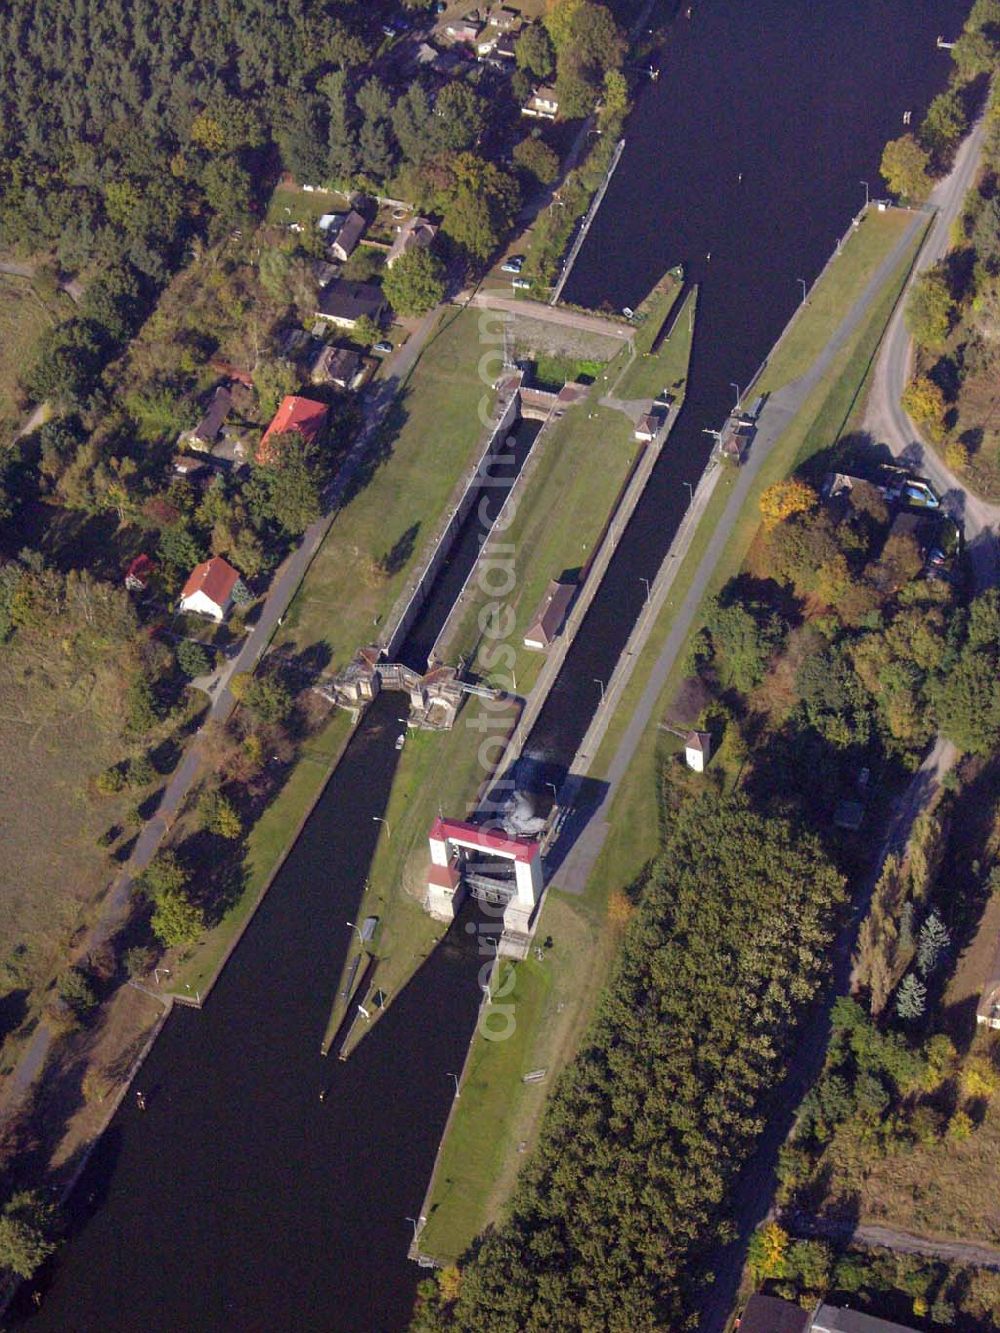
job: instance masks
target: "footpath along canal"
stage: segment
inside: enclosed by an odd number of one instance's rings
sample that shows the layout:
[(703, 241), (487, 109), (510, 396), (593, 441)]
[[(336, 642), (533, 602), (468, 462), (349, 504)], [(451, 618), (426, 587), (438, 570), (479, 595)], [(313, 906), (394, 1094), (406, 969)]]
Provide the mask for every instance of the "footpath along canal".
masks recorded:
[[(203, 1012), (175, 1011), (144, 1068), (145, 1114), (129, 1098), (91, 1159), (76, 1193), (70, 1242), (50, 1268), (43, 1307), (19, 1312), (24, 1328), (84, 1333), (164, 1327), (176, 1333), (284, 1329), (389, 1333), (405, 1328), (419, 1271), (405, 1260), (412, 1217), (422, 1195), (454, 1090), (446, 1072), (460, 1067), (478, 1006), (478, 956), (461, 920), (347, 1064), (320, 1058), (317, 1047), (349, 939), (345, 924), (366, 872), (394, 768), (399, 706), (390, 696), (372, 708)], [(628, 128), (628, 145), (567, 286), (566, 299), (583, 304), (634, 305), (663, 270), (680, 260), (703, 286), (687, 403), (532, 737), (530, 746), (556, 769), (570, 758), (598, 701), (594, 678), (607, 679), (645, 595), (640, 579), (654, 575), (708, 452), (702, 426), (717, 426), (732, 403), (731, 381), (750, 376), (798, 300), (797, 277), (810, 282), (863, 197), (862, 177), (874, 187), (882, 142), (900, 132), (904, 110), (919, 114), (946, 78), (947, 56), (933, 47), (938, 32), (955, 33), (966, 7), (955, 0), (758, 0), (704, 0), (673, 27), (658, 81), (645, 85)], [(437, 588), (422, 617), (438, 615), (449, 594)], [(430, 618), (412, 630), (433, 640)]]

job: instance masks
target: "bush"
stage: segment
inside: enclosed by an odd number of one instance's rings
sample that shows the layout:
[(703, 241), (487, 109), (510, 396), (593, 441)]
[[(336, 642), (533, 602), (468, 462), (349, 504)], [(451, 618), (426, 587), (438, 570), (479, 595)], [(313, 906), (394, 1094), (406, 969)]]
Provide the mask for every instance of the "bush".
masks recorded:
[(125, 787), (125, 776), (120, 765), (111, 765), (99, 774), (96, 781), (97, 790), (102, 794), (107, 795), (119, 793)]
[(86, 975), (79, 969), (72, 967), (61, 974), (57, 982), (57, 992), (59, 997), (77, 1018), (81, 1018), (92, 1010), (97, 1003), (97, 998)]
[(175, 654), (179, 669), (189, 678), (193, 678), (207, 674), (211, 668), (211, 663), (208, 653), (202, 644), (188, 639), (183, 639), (177, 644)]

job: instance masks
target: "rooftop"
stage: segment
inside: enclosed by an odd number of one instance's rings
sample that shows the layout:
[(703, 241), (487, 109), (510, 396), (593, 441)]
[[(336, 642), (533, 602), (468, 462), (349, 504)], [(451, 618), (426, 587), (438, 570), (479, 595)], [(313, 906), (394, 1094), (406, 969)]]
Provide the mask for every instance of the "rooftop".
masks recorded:
[(261, 439), (257, 452), (257, 461), (266, 461), (268, 441), (273, 437), (294, 431), (310, 442), (315, 440), (326, 421), (328, 410), (327, 404), (310, 399), (293, 395), (284, 398), (275, 415)]
[(365, 315), (375, 319), (384, 307), (385, 299), (381, 288), (375, 284), (345, 281), (341, 279), (330, 283), (320, 294), (317, 304), (317, 313), (330, 319), (353, 322)]
[(439, 817), (433, 823), (429, 835), (430, 839), (442, 841), (449, 840), (503, 854), (517, 861), (532, 862), (541, 853), (538, 840), (513, 837), (491, 830), (487, 827), (457, 820)]
[(196, 566), (185, 584), (181, 594), (182, 601), (200, 592), (217, 605), (224, 606), (229, 599), (236, 584), (241, 576), (224, 558), (217, 556)]

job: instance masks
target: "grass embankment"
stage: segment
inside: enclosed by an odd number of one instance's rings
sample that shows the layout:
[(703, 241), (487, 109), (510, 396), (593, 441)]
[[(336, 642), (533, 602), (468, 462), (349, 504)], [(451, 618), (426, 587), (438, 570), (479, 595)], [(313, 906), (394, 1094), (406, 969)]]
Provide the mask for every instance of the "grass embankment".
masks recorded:
[(912, 222), (913, 216), (908, 210), (894, 209), (883, 212), (871, 208), (837, 255), (832, 258), (818, 283), (809, 293), (806, 303), (800, 307), (788, 331), (773, 350), (754, 392), (772, 392), (807, 372), (880, 263), (884, 260)]
[(0, 429), (13, 429), (18, 416), (17, 389), (19, 378), (33, 363), (38, 342), (45, 331), (70, 316), (75, 308), (71, 299), (52, 285), (51, 292), (39, 281), (0, 273)]
[(433, 535), (462, 477), (474, 459), (484, 433), (479, 414), (481, 400), (492, 393), (479, 374), (480, 343), (477, 312), (446, 312), (402, 389), (382, 431), (375, 471), (339, 513), (292, 603), (277, 641), (302, 650), (318, 643), (326, 645), (334, 668), (345, 665), (360, 646), (372, 642)]
[[(500, 1211), (519, 1168), (518, 1144), (530, 1147), (556, 1074), (573, 1055), (613, 963), (618, 925), (606, 909), (613, 890), (633, 882), (659, 847), (658, 765), (677, 741), (659, 730), (658, 723), (683, 678), (682, 653), (660, 696), (656, 709), (617, 793), (610, 814), (611, 832), (583, 895), (572, 896), (550, 889), (536, 938), (553, 937), (555, 960), (563, 934), (572, 939), (565, 991), (556, 1002), (563, 1005), (556, 1020), (544, 1011), (539, 1019), (529, 1007), (518, 1031), (520, 1068), (527, 1071), (548, 1064), (549, 1073), (542, 1089), (515, 1083), (497, 1065), (497, 1077), (460, 1104), (444, 1142), (420, 1248), (444, 1261), (456, 1257)], [(771, 452), (755, 482), (715, 570), (709, 592), (714, 593), (740, 568), (759, 522), (758, 499), (765, 487), (832, 443), (849, 428), (877, 348), (920, 242), (919, 235), (868, 316), (839, 352), (832, 366)], [(705, 552), (706, 547), (725, 510), (738, 475), (735, 471), (722, 475), (675, 580), (669, 601), (655, 624), (591, 771), (595, 777), (605, 774)], [(852, 267), (851, 291), (828, 301), (826, 339), (817, 345), (815, 324), (793, 326), (786, 338), (788, 364), (795, 365), (797, 329), (819, 350), (830, 337), (872, 273), (859, 263)], [(487, 1151), (499, 1167), (501, 1186), (492, 1189), (480, 1157)], [(473, 1064), (485, 1081), (491, 1068), (485, 1059), (475, 1065), (482, 1037), (474, 1037)], [(476, 1144), (488, 1144), (477, 1153), (468, 1147), (468, 1167), (458, 1149)], [(580, 922), (587, 927), (574, 939), (572, 929)], [(830, 266), (820, 285), (835, 280)], [(835, 278), (842, 283), (846, 267)]]

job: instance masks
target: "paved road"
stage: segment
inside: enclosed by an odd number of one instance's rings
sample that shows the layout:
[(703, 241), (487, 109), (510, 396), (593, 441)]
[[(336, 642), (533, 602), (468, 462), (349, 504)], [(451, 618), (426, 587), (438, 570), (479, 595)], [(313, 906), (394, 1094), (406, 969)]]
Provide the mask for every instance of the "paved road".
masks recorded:
[[(1000, 507), (969, 493), (956, 475), (947, 468), (937, 453), (924, 444), (916, 428), (899, 402), (910, 375), (912, 344), (904, 319), (902, 301), (888, 326), (873, 380), (863, 428), (879, 443), (885, 443), (894, 455), (913, 465), (931, 480), (944, 502), (945, 509), (962, 522), (978, 587), (990, 586), (997, 581), (997, 545), (994, 539), (1000, 527)], [(986, 122), (980, 121), (959, 150), (952, 173), (937, 185), (930, 199), (938, 211), (914, 268), (914, 277), (940, 260), (950, 248), (950, 229), (976, 176)]]
[[(771, 395), (759, 420), (758, 429), (746, 464), (742, 467), (722, 517), (718, 522), (687, 594), (674, 619), (665, 644), (606, 774), (604, 793), (582, 829), (568, 820), (566, 834), (573, 844), (553, 877), (556, 886), (579, 892), (587, 882), (607, 836), (609, 812), (618, 789), (657, 706), (664, 685), (689, 634), (712, 577), (756, 477), (768, 455), (846, 341), (870, 313), (883, 288), (905, 255), (922, 220), (915, 218), (890, 254), (885, 258), (808, 373)], [(615, 671), (615, 690), (607, 690), (573, 762), (560, 804), (573, 804), (599, 748), (616, 703), (625, 688), (649, 634), (669, 596), (680, 562), (681, 544), (690, 540), (690, 528), (681, 528), (658, 573), (648, 613), (644, 612)], [(708, 502), (699, 484), (700, 505)]]
[[(227, 685), (234, 673), (252, 671), (267, 648), (312, 559), (335, 520), (342, 497), (365, 458), (373, 436), (431, 336), (440, 312), (440, 307), (424, 318), (405, 344), (386, 365), (387, 373), (365, 405), (365, 424), (324, 498), (326, 513), (306, 531), (298, 548), (289, 556), (277, 572), (259, 615), (237, 658), (226, 665), (217, 679), (207, 718), (221, 721), (228, 717), (236, 703)], [(200, 772), (202, 761), (201, 746), (196, 735), (167, 784), (155, 815), (142, 827), (128, 865), (121, 871), (102, 905), (101, 912), (77, 951), (82, 957), (113, 936), (129, 916), (134, 881), (154, 857)], [(5, 1079), (0, 1104), (0, 1118), (13, 1113), (43, 1067), (52, 1040), (47, 1024), (38, 1024), (14, 1071)]]
[(632, 340), (634, 329), (630, 325), (559, 307), (554, 307), (532, 300), (519, 300), (488, 289), (478, 291), (466, 302), (471, 306), (512, 313), (524, 317), (613, 338), (625, 342)]

